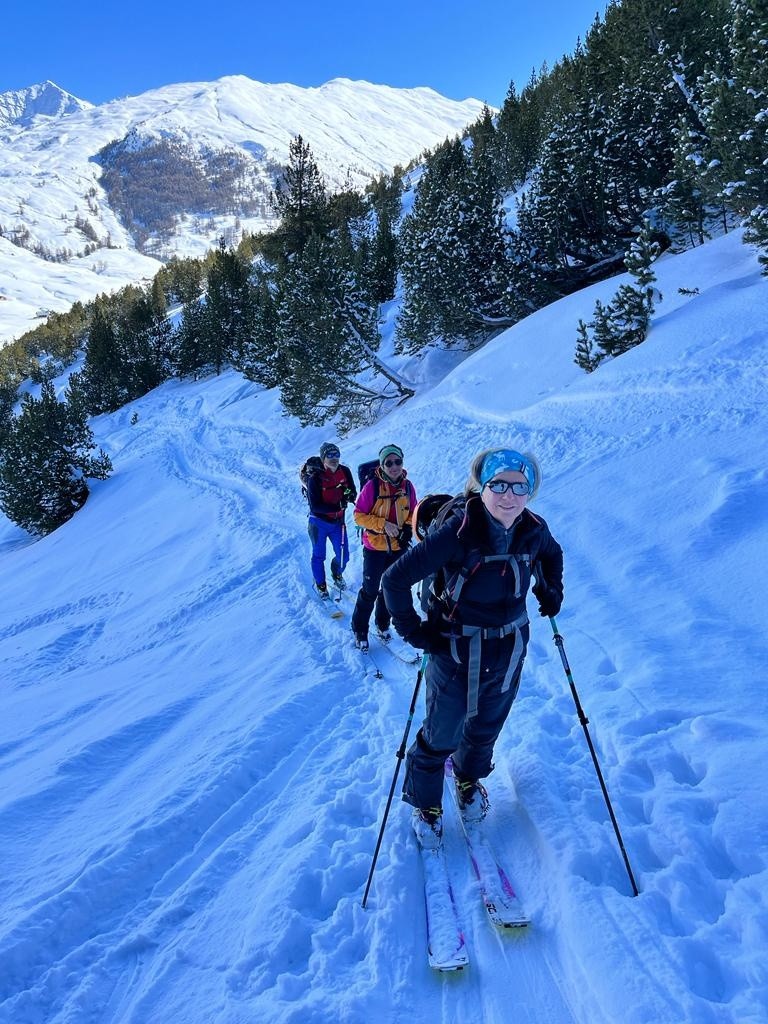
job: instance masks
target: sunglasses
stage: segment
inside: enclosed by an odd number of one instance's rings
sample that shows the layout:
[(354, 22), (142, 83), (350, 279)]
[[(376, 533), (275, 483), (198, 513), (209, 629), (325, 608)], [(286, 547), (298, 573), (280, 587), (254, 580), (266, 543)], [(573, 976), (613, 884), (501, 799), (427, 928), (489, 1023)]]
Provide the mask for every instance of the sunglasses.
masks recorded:
[(389, 459), (384, 462), (385, 468), (390, 468), (403, 465), (403, 460), (398, 458), (392, 458), (394, 459)]
[(325, 457), (328, 461), (337, 460), (341, 457), (339, 452), (326, 452)]
[(493, 480), (486, 484), (489, 490), (498, 495), (504, 494), (510, 489), (515, 496), (524, 496), (530, 494), (530, 488), (527, 483), (518, 481), (510, 482), (503, 480)]

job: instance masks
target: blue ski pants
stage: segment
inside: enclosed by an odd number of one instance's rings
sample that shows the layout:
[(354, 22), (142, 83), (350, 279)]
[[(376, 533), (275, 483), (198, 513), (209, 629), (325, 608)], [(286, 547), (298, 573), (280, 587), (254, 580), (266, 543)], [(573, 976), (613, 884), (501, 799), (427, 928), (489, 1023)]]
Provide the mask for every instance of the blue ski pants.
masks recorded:
[(330, 522), (311, 515), (308, 522), (308, 533), (312, 543), (311, 565), (314, 582), (319, 584), (326, 582), (325, 571), (325, 562), (327, 546), (327, 541), (330, 540), (334, 554), (331, 563), (331, 575), (341, 575), (346, 567), (349, 559), (349, 549), (345, 520)]

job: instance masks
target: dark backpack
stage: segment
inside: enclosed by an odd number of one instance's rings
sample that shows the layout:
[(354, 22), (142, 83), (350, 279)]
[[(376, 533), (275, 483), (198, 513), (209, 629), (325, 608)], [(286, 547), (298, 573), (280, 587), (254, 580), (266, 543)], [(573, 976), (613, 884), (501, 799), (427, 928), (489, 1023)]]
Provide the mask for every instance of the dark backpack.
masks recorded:
[[(376, 475), (376, 471), (379, 466), (379, 459), (374, 459), (362, 463), (358, 465), (357, 470), (358, 478), (361, 491), (367, 481), (373, 479), (376, 487), (378, 484), (378, 478)], [(377, 492), (376, 497), (379, 497)]]
[[(414, 533), (418, 541), (423, 541), (429, 532), (438, 528), (446, 522), (449, 516), (454, 514), (463, 518), (466, 502), (466, 498), (462, 495), (455, 497), (449, 494), (440, 493), (427, 495), (418, 502), (414, 511)], [(445, 591), (444, 569), (441, 569), (436, 573), (426, 577), (419, 586), (419, 595), (422, 611), (428, 614), (430, 592), (437, 598)]]
[(302, 489), (302, 495), (308, 501), (308, 488), (309, 478), (317, 472), (322, 471), (323, 467), (323, 460), (318, 456), (310, 456), (302, 466), (299, 473)]
[[(444, 611), (450, 609), (449, 619), (453, 617), (461, 602), (461, 594), (464, 584), (485, 561), (498, 560), (501, 556), (484, 556), (478, 549), (471, 549), (466, 552), (465, 560), (458, 571), (454, 571), (449, 578), (443, 568), (422, 582), (422, 608), (427, 611), (429, 593), (442, 604)], [(446, 495), (428, 495), (421, 501), (426, 503), (420, 515), (417, 505), (417, 534), (422, 541), (429, 532), (439, 529), (454, 516), (462, 520), (466, 513), (467, 498), (464, 494), (453, 497)], [(530, 567), (539, 581), (541, 570), (537, 565)], [(533, 588), (534, 595), (538, 597), (537, 589), (539, 582)], [(510, 554), (509, 559), (516, 557)]]

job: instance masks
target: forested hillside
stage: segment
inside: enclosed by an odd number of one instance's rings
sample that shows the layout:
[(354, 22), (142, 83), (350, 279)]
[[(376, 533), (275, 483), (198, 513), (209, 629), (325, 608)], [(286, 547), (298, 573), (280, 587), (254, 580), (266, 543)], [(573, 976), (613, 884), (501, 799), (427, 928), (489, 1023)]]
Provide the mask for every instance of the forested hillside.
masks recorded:
[(57, 315), (0, 352), (0, 430), (21, 449), (35, 398), (25, 397), (19, 415), (13, 416), (18, 387), (26, 377), (42, 383), (82, 356), (63, 398), (76, 418), (116, 410), (170, 377), (196, 377), (231, 366), (266, 388), (278, 388), (284, 409), (306, 425), (334, 420), (341, 431), (372, 420), (416, 389), (396, 371), (397, 359), (380, 354), (382, 318), (396, 316), (396, 355), (443, 347), (470, 350), (557, 298), (628, 268), (634, 279), (607, 302), (597, 302), (592, 320), (575, 323), (569, 345), (585, 371), (643, 341), (658, 301), (652, 263), (662, 251), (689, 248), (740, 224), (768, 267), (768, 13), (762, 0), (694, 0), (674, 7), (662, 0), (625, 0), (611, 4), (569, 56), (534, 74), (519, 96), (513, 85), (497, 117), (488, 110), (460, 137), (444, 142), (415, 167), (379, 177), (364, 190), (329, 191), (307, 140), (295, 137), (287, 166), (269, 202), (279, 221), (275, 231), (245, 235), (235, 247), (223, 242), (203, 260), (171, 260), (147, 288), (133, 286)]

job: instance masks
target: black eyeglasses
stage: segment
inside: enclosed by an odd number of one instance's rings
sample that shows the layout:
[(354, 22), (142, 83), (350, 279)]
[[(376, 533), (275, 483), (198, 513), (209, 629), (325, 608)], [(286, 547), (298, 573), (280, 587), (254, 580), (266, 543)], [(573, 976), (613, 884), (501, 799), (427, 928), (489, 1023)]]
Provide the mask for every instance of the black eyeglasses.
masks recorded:
[(485, 485), (494, 493), (500, 495), (505, 493), (510, 489), (515, 496), (524, 496), (530, 494), (530, 488), (527, 483), (518, 481), (510, 482), (503, 480), (492, 480)]
[(389, 459), (384, 462), (384, 466), (387, 468), (390, 468), (403, 465), (403, 460), (398, 458)]

